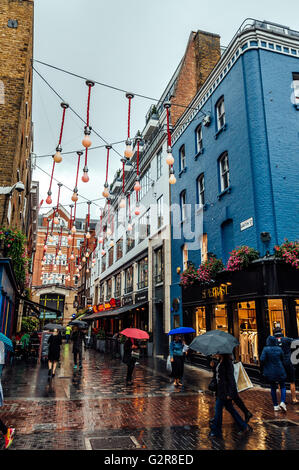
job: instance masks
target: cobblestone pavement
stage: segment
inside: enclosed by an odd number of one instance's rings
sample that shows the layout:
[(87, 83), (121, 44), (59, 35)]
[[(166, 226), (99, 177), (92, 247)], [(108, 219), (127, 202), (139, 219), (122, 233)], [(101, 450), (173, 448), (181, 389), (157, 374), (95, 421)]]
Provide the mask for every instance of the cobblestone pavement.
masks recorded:
[[(282, 450), (299, 448), (299, 406), (289, 404), (287, 413), (273, 411), (269, 389), (257, 387), (242, 393), (242, 397), (254, 415), (251, 421), (253, 432), (245, 438), (240, 438), (229, 414), (224, 410), (223, 429), (223, 440), (208, 439), (209, 421), (214, 415), (214, 396), (206, 389), (212, 375), (193, 366), (185, 367), (184, 386), (178, 389), (171, 383), (165, 368), (165, 361), (144, 358), (135, 369), (133, 386), (125, 386), (126, 367), (121, 361), (93, 350), (86, 350), (82, 370), (74, 370), (70, 344), (62, 346), (61, 364), (54, 379), (49, 382), (46, 364), (16, 362), (13, 367), (6, 367), (2, 377), (5, 405), (0, 410), (0, 419), (16, 428), (16, 437), (10, 449), (73, 449), (147, 449), (154, 450), (239, 449), (257, 450), (270, 449)], [(287, 393), (288, 402), (291, 396)]]

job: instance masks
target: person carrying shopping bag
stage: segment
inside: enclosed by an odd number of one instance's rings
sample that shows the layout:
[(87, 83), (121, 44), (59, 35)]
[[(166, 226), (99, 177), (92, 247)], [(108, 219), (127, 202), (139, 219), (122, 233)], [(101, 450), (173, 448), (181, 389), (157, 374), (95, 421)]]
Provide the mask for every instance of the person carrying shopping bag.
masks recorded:
[[(277, 341), (275, 337), (271, 336), (267, 338), (266, 345), (263, 350), (260, 359), (262, 369), (262, 373), (270, 385), (271, 389), (271, 395), (274, 407), (274, 411), (282, 411), (286, 412), (287, 410), (285, 402), (286, 400), (286, 386), (285, 382), (287, 377), (286, 371), (284, 365), (284, 355), (281, 347), (277, 345)], [(276, 393), (278, 383), (280, 385), (281, 399), (280, 403), (278, 406), (277, 395), (277, 391)]]
[(232, 402), (238, 395), (237, 388), (234, 376), (234, 371), (232, 359), (230, 354), (220, 354), (216, 356), (219, 362), (216, 367), (216, 396), (215, 415), (211, 423), (211, 432), (209, 433), (209, 437), (215, 437), (219, 438), (222, 437), (222, 420), (223, 408), (225, 407), (227, 411), (231, 414), (240, 429), (238, 433), (241, 436), (245, 435), (253, 429), (242, 419), (238, 412), (234, 409)]

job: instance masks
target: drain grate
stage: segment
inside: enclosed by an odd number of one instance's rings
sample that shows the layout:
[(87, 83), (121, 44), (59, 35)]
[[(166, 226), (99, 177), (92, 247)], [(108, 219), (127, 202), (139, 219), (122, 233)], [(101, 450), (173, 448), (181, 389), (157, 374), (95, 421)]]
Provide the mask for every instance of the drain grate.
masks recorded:
[(114, 436), (112, 437), (100, 437), (102, 438), (97, 437), (88, 439), (89, 443), (90, 444), (86, 446), (91, 450), (116, 450), (135, 449), (140, 447), (138, 442), (134, 436)]
[(270, 421), (266, 421), (266, 423), (279, 428), (285, 428), (294, 426), (298, 426), (298, 423), (295, 422), (290, 420), (268, 420)]

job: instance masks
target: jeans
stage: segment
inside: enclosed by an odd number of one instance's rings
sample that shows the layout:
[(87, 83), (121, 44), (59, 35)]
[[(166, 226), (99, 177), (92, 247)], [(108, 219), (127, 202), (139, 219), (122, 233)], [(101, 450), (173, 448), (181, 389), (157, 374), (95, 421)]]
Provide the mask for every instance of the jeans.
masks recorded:
[(227, 400), (229, 399), (224, 400), (218, 397), (216, 399), (215, 411), (215, 415), (211, 426), (211, 430), (217, 435), (221, 435), (222, 429), (222, 421), (223, 407), (225, 407), (227, 411), (231, 414), (235, 421), (242, 430), (245, 430), (247, 427), (247, 422), (243, 421), (241, 417), (235, 409), (232, 404), (232, 400)]
[[(271, 384), (270, 382), (271, 389), (271, 393), (273, 404), (274, 406), (278, 406), (277, 395), (276, 391), (277, 389), (277, 384), (276, 382), (272, 382)], [(285, 382), (279, 382), (281, 393), (281, 402), (285, 403), (286, 399), (286, 387)]]

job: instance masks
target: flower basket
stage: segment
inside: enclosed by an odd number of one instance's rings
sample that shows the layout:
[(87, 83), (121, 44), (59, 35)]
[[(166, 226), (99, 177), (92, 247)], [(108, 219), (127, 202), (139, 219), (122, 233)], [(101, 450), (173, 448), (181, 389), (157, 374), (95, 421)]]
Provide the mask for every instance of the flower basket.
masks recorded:
[(199, 268), (195, 268), (194, 264), (190, 264), (188, 268), (182, 273), (180, 281), (180, 285), (183, 287), (188, 287), (194, 285), (202, 285), (209, 284), (213, 280), (214, 280), (216, 276), (219, 272), (223, 270), (224, 266), (221, 260), (214, 256), (210, 256), (207, 261), (201, 264)]
[(291, 242), (286, 239), (285, 239), (284, 243), (279, 246), (275, 246), (274, 249), (275, 257), (280, 259), (284, 261), (286, 263), (297, 269), (299, 269), (299, 242)]
[(251, 262), (259, 258), (259, 252), (253, 248), (246, 246), (236, 247), (230, 254), (230, 257), (227, 264), (226, 271), (237, 271), (242, 270), (248, 267)]

